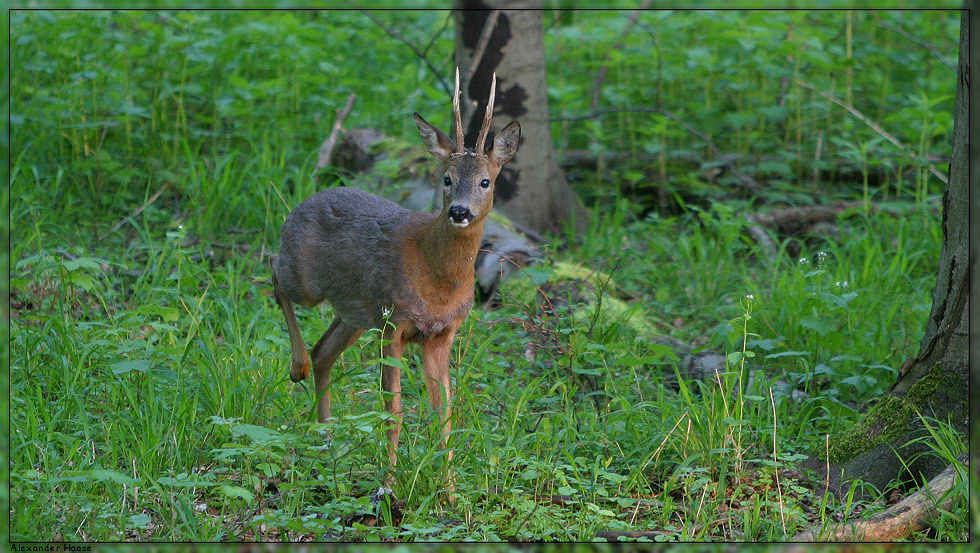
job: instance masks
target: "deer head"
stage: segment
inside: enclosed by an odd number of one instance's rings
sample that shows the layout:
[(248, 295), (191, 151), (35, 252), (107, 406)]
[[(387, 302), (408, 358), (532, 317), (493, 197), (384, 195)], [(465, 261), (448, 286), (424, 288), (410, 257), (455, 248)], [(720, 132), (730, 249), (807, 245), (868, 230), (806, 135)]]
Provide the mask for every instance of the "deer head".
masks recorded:
[(496, 134), (489, 146), (485, 145), (490, 129), (494, 102), (496, 78), (494, 73), (484, 119), (474, 148), (465, 148), (464, 135), (459, 106), (459, 72), (457, 67), (455, 78), (455, 90), (453, 98), (454, 140), (427, 122), (417, 113), (413, 114), (423, 142), (428, 152), (444, 164), (443, 206), (441, 216), (447, 217), (450, 224), (457, 228), (466, 228), (476, 221), (482, 220), (492, 209), (494, 182), (503, 164), (516, 153), (520, 140), (520, 124), (514, 120)]

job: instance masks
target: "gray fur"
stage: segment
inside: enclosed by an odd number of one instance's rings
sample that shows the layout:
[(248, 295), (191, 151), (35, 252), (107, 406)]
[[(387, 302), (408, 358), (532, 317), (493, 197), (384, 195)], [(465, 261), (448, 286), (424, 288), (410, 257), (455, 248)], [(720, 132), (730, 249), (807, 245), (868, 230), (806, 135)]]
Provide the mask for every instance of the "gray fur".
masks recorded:
[(358, 189), (342, 187), (325, 190), (311, 196), (294, 209), (283, 225), (279, 257), (273, 266), (282, 291), (289, 300), (310, 308), (326, 299), (342, 319), (351, 326), (363, 329), (383, 327), (385, 318), (384, 308), (396, 305), (396, 284), (402, 281), (398, 231), (412, 212), (390, 201)]

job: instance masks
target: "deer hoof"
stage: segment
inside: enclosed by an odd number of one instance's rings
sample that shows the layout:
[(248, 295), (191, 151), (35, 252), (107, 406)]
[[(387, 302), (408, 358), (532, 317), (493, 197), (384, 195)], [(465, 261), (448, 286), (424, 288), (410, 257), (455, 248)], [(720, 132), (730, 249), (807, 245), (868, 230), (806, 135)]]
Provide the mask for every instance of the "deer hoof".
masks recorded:
[(307, 378), (310, 373), (310, 363), (308, 359), (304, 359), (298, 363), (295, 361), (291, 364), (290, 377), (293, 382), (299, 382)]

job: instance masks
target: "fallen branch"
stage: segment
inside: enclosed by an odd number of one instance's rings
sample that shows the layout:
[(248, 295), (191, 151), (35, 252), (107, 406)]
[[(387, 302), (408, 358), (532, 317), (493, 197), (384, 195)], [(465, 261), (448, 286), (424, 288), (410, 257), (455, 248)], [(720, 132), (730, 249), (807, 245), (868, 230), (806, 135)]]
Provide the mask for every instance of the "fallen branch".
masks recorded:
[[(833, 525), (826, 528), (814, 527), (799, 533), (792, 538), (793, 541), (888, 541), (905, 538), (925, 528), (928, 520), (942, 510), (948, 510), (956, 498), (955, 494), (948, 493), (961, 479), (955, 464), (950, 466), (914, 493), (893, 506), (866, 519)], [(969, 459), (965, 452), (956, 461), (968, 467)]]
[(329, 164), (332, 153), (335, 146), (344, 121), (351, 112), (356, 96), (355, 94), (349, 94), (343, 108), (337, 110), (336, 117), (329, 135), (322, 145), (319, 151), (318, 161), (313, 171), (315, 173)]

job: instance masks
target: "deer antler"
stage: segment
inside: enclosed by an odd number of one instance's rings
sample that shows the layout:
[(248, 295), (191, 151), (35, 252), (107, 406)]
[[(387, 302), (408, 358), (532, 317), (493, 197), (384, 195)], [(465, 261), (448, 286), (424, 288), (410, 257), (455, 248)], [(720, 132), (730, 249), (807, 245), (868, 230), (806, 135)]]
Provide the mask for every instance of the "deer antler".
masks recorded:
[(490, 127), (494, 104), (496, 79), (495, 73), (493, 73), (492, 82), (487, 106), (477, 143), (475, 149), (477, 153), (483, 153), (485, 143)]
[(464, 134), (461, 121), (460, 107), (459, 100), (460, 94), (459, 69), (457, 66), (455, 74), (455, 90), (453, 98), (454, 125), (456, 144), (456, 152), (464, 152)]

